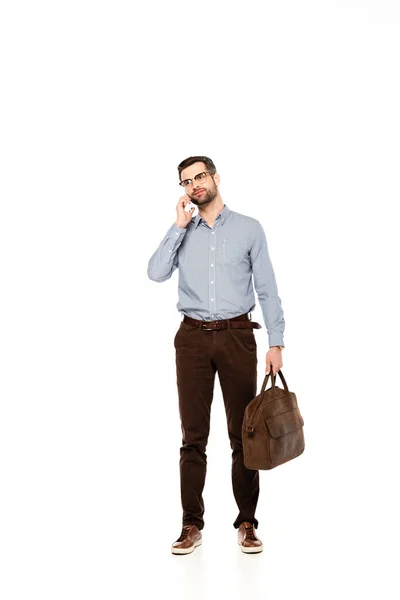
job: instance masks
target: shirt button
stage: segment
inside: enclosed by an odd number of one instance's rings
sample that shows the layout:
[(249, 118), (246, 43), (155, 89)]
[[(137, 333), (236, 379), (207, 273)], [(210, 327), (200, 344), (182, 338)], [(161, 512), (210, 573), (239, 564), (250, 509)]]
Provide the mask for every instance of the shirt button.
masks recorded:
[(213, 267), (214, 266), (213, 263), (209, 266)]
[(169, 250), (169, 252), (172, 252), (172, 250)]
[(213, 236), (215, 232), (213, 230), (212, 234)]
[(212, 284), (215, 282), (211, 281), (211, 285)]
[(211, 247), (212, 250), (214, 250), (214, 247)]
[(212, 299), (211, 297), (211, 301), (214, 301), (213, 297)]

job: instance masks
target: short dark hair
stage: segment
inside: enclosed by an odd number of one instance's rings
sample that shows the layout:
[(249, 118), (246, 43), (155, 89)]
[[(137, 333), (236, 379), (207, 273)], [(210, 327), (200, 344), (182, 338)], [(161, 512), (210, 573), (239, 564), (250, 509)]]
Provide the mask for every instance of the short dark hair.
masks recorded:
[(203, 162), (205, 165), (207, 170), (213, 175), (216, 173), (216, 168), (214, 163), (209, 157), (203, 156), (194, 156), (187, 158), (181, 162), (178, 166), (179, 179), (181, 179), (181, 172), (186, 168), (197, 162)]

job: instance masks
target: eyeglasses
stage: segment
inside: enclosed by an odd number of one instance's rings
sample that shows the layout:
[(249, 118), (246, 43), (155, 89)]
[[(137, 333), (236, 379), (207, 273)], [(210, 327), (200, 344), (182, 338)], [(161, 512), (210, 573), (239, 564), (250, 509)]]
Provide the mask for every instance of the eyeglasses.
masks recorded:
[(198, 182), (200, 183), (204, 182), (208, 174), (209, 175), (214, 175), (207, 171), (198, 174), (192, 179), (187, 179), (179, 182), (179, 186), (180, 185), (186, 188), (187, 187), (191, 186), (193, 182), (193, 179)]

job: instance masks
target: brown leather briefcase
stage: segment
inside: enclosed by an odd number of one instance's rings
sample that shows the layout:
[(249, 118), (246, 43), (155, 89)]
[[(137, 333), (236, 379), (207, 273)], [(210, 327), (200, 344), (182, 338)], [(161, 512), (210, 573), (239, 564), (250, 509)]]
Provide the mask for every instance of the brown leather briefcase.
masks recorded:
[[(305, 445), (303, 428), (304, 422), (299, 410), (295, 393), (289, 391), (281, 370), (277, 371), (285, 389), (275, 385), (276, 375), (272, 375), (272, 367), (269, 374), (266, 373), (260, 394), (250, 401), (245, 410), (242, 426), (242, 441), (245, 466), (250, 469), (269, 470), (290, 460), (303, 453)], [(270, 373), (272, 387), (265, 391)]]

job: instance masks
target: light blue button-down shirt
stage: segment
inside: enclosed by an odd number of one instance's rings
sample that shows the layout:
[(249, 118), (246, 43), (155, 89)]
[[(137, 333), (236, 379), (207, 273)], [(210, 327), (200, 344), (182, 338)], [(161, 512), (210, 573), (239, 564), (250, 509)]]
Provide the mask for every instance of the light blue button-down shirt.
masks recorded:
[(269, 255), (265, 233), (259, 221), (229, 209), (226, 203), (223, 209), (216, 218), (212, 229), (199, 213), (191, 219), (186, 228), (181, 228), (173, 224), (168, 231), (149, 261), (147, 273), (151, 280), (162, 282), (170, 278), (175, 269), (179, 267), (178, 293), (179, 297), (177, 308), (181, 313), (194, 318), (207, 321), (231, 318), (252, 311), (255, 307), (255, 298), (252, 280), (252, 276), (269, 338), (269, 346), (284, 345), (283, 337), (285, 322), (273, 269)]

